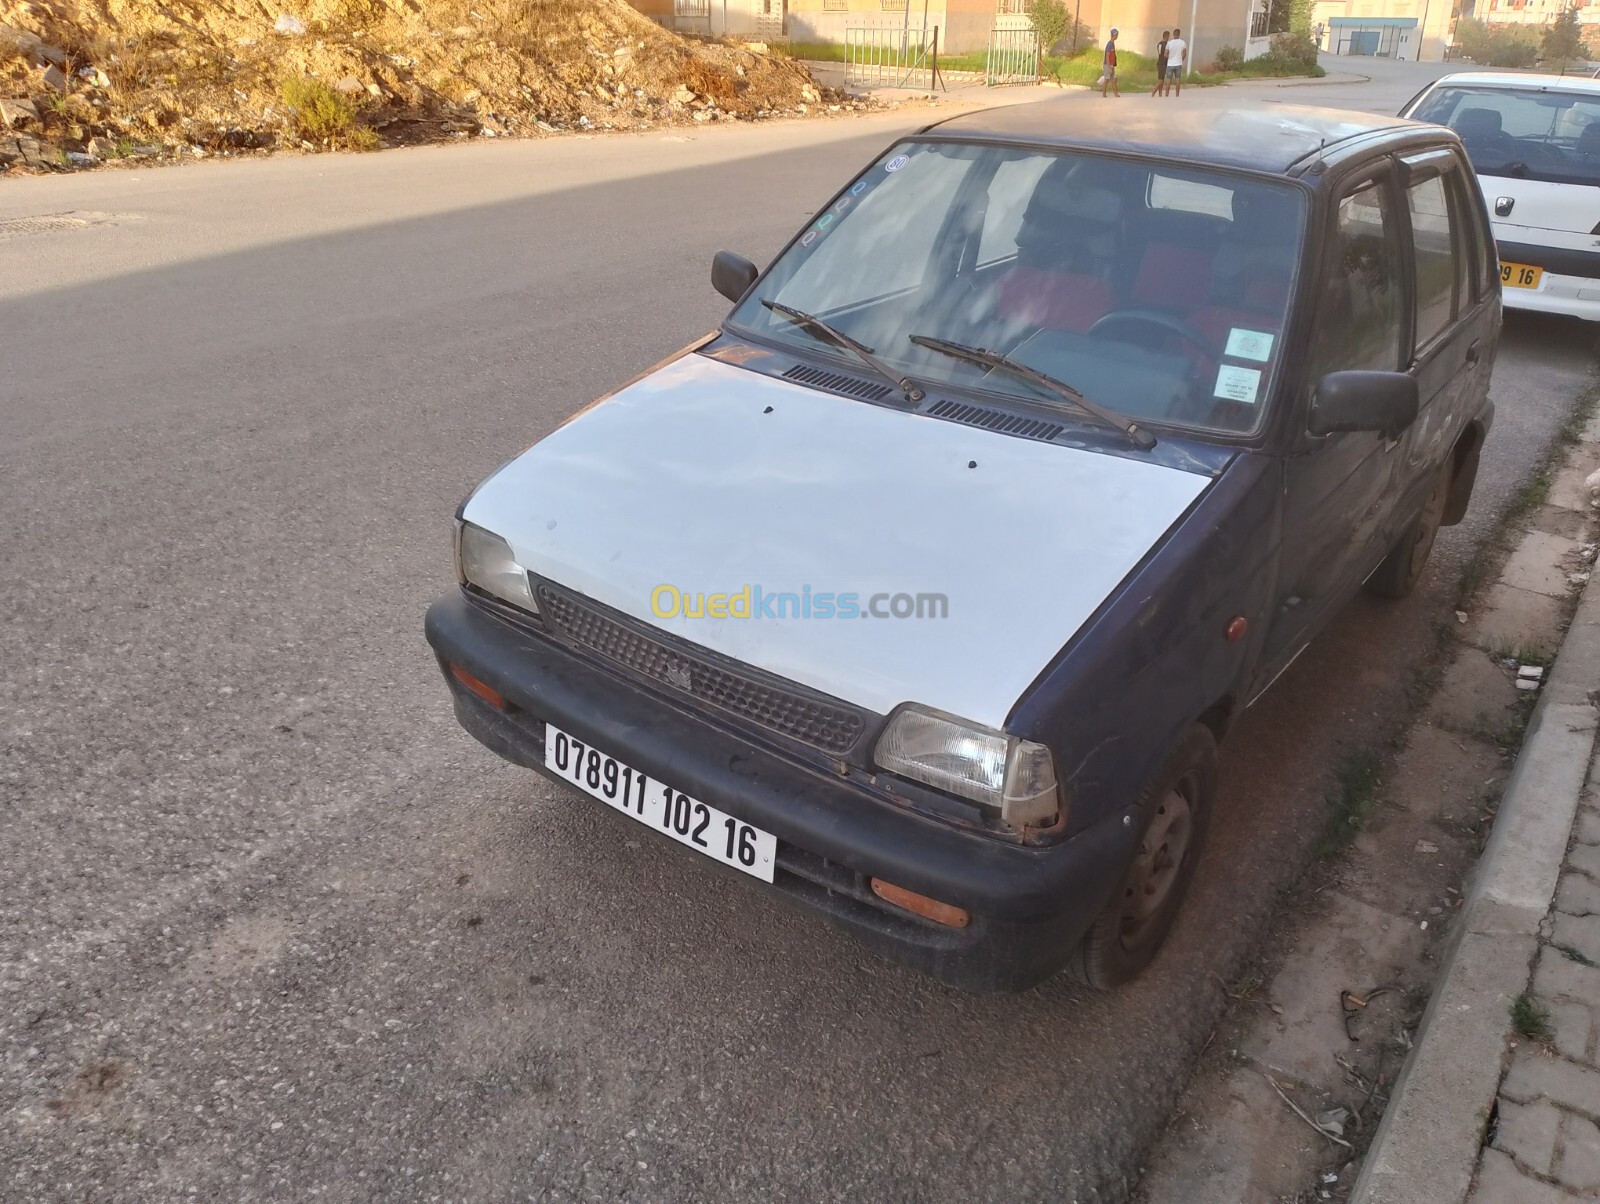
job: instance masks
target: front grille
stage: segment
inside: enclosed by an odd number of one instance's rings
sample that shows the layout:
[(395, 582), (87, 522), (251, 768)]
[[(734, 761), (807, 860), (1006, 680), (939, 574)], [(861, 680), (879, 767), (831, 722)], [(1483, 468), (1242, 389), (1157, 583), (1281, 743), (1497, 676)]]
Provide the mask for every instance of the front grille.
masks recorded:
[(629, 672), (781, 734), (834, 754), (844, 754), (854, 747), (865, 729), (864, 716), (852, 709), (714, 662), (711, 656), (646, 633), (601, 611), (597, 606), (540, 583), (537, 593), (542, 614), (555, 630), (566, 639)]

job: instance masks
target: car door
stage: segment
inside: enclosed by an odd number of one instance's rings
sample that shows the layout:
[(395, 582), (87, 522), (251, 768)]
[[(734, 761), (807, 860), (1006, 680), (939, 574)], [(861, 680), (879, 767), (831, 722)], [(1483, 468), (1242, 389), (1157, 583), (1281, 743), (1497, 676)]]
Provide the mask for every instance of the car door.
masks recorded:
[(1491, 357), (1494, 334), (1484, 312), (1488, 305), (1473, 213), (1472, 180), (1459, 155), (1448, 147), (1403, 157), (1398, 178), (1405, 201), (1407, 249), (1414, 321), (1409, 369), (1419, 382), (1419, 416), (1403, 437), (1393, 506), (1384, 530), (1389, 544), (1398, 538), (1421, 510), (1468, 418), (1466, 399), (1476, 393)]
[(1304, 429), (1311, 394), (1322, 375), (1346, 369), (1398, 370), (1411, 335), (1409, 287), (1402, 259), (1404, 210), (1393, 165), (1385, 158), (1340, 184), (1321, 243), (1326, 249), (1318, 286), (1315, 325), (1295, 447), (1285, 462), (1283, 520), (1275, 607), (1263, 648), (1263, 674), (1275, 674), (1307, 642), (1325, 615), (1349, 596), (1384, 555), (1399, 443), (1372, 432), (1344, 432), (1315, 437)]

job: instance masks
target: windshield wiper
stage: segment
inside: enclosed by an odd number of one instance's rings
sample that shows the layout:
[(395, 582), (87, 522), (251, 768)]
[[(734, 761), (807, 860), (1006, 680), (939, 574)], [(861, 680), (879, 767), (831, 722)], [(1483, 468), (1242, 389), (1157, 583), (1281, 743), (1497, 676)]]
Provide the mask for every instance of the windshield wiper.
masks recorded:
[(1030, 381), (1063, 398), (1082, 411), (1124, 434), (1140, 450), (1150, 450), (1157, 442), (1153, 434), (1133, 420), (1098, 405), (1075, 388), (1004, 354), (983, 348), (969, 346), (935, 337), (914, 334), (909, 337), (911, 342), (952, 357), (988, 367), (1003, 369)]
[(877, 356), (875, 351), (816, 316), (772, 300), (764, 299), (760, 302), (766, 308), (816, 332), (834, 344), (851, 352), (878, 375), (895, 386), (908, 403), (917, 403), (924, 399), (925, 391), (909, 378), (897, 372)]

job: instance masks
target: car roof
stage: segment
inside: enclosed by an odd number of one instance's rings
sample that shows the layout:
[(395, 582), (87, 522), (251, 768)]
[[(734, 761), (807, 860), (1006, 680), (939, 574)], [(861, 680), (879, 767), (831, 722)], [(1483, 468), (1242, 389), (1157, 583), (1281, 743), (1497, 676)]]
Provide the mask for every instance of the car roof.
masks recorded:
[(1461, 72), (1447, 75), (1436, 81), (1438, 85), (1466, 85), (1491, 88), (1549, 89), (1588, 93), (1600, 93), (1600, 80), (1582, 76), (1521, 72)]
[(948, 137), (1078, 148), (1098, 148), (1215, 165), (1284, 172), (1317, 151), (1332, 152), (1338, 144), (1385, 131), (1410, 132), (1431, 127), (1395, 116), (1292, 104), (1262, 103), (1227, 107), (1162, 105), (1070, 103), (1054, 99), (978, 111), (929, 126), (926, 131)]

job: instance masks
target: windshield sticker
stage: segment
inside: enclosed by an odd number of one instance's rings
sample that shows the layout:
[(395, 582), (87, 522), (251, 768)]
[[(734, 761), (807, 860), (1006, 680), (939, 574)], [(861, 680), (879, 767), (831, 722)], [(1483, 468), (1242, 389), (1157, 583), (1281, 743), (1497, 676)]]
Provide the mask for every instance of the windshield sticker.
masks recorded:
[(799, 245), (803, 248), (809, 248), (816, 240), (820, 235), (821, 231), (815, 228), (809, 230), (801, 237)]
[(889, 173), (894, 173), (899, 171), (908, 165), (910, 159), (909, 155), (904, 154), (900, 154), (888, 161), (885, 165), (885, 171)]
[(868, 180), (862, 179), (853, 186), (850, 190), (850, 196), (857, 197), (868, 188)]
[(837, 215), (842, 215), (853, 203), (853, 199), (847, 196), (839, 200), (833, 207), (833, 212)]
[(1228, 365), (1223, 365), (1219, 369), (1213, 396), (1236, 402), (1247, 404), (1256, 404), (1261, 375), (1259, 370)]
[(1231, 328), (1225, 350), (1227, 356), (1251, 360), (1264, 363), (1269, 360), (1275, 339), (1273, 334), (1241, 328)]
[(833, 224), (836, 219), (834, 213), (825, 213), (815, 222), (815, 228), (820, 231), (824, 231)]

